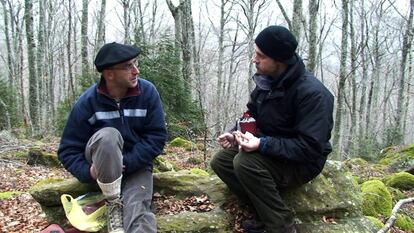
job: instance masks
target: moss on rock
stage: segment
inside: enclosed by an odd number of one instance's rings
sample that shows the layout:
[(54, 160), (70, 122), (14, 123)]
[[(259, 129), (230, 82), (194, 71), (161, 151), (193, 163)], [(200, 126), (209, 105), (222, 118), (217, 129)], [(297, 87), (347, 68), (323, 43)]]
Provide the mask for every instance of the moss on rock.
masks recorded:
[(206, 171), (198, 168), (194, 168), (190, 170), (191, 172), (191, 173), (202, 176), (207, 176), (211, 175)]
[(364, 215), (376, 217), (382, 216), (389, 217), (391, 213), (392, 207), (392, 196), (383, 182), (379, 180), (370, 180), (362, 184), (361, 190), (363, 194), (363, 211)]
[(184, 149), (188, 151), (192, 150), (195, 146), (194, 145), (191, 141), (186, 140), (180, 137), (176, 137), (178, 138), (173, 139), (170, 143), (171, 146), (184, 148)]
[(401, 229), (406, 231), (413, 232), (414, 232), (414, 221), (410, 217), (403, 214), (397, 214), (397, 218), (395, 223), (395, 227), (396, 226)]
[(18, 191), (10, 191), (8, 192), (0, 192), (0, 200), (6, 200), (12, 198), (14, 196), (20, 195), (22, 193)]
[(414, 189), (414, 175), (411, 174), (406, 172), (400, 172), (385, 177), (383, 178), (383, 182), (388, 186), (399, 189), (404, 190), (409, 190)]
[(370, 216), (366, 216), (375, 226), (379, 228), (383, 228), (384, 224), (380, 219)]
[(397, 147), (387, 148), (386, 152), (379, 156), (383, 156), (379, 163), (385, 165), (387, 165), (391, 171), (395, 172), (400, 171), (404, 171), (414, 167), (414, 144), (401, 148)]

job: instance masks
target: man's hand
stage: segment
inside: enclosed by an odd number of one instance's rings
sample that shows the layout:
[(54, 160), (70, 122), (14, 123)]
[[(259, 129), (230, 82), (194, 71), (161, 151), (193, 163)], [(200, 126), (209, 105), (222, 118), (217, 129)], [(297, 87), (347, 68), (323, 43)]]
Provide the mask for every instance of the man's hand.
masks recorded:
[(227, 132), (225, 133), (224, 133), (219, 136), (218, 135), (217, 141), (222, 147), (226, 149), (231, 147), (233, 146), (235, 142), (235, 138), (233, 134)]
[(244, 134), (238, 131), (234, 133), (236, 142), (238, 143), (240, 147), (243, 151), (250, 152), (258, 150), (260, 143), (260, 138), (255, 137), (254, 135), (249, 132), (247, 132)]

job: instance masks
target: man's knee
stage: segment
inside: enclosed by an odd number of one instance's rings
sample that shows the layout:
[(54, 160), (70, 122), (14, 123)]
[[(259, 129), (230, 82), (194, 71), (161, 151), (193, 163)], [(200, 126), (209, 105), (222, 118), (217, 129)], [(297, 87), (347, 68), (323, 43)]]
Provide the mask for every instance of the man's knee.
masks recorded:
[(258, 157), (256, 156), (261, 156), (261, 155), (250, 153), (244, 152), (240, 152), (242, 153), (237, 154), (234, 159), (233, 162), (233, 166), (236, 174), (240, 174), (248, 172), (254, 170), (258, 169), (260, 167), (260, 163), (258, 163)]
[(98, 139), (100, 147), (101, 146), (108, 147), (117, 147), (121, 146), (122, 148), (123, 141), (122, 137), (120, 133), (116, 128), (110, 127), (105, 127), (96, 132), (98, 135), (99, 141)]
[(212, 169), (212, 170), (216, 172), (219, 167), (220, 162), (218, 160), (218, 153), (216, 153), (212, 158), (210, 162), (210, 166)]

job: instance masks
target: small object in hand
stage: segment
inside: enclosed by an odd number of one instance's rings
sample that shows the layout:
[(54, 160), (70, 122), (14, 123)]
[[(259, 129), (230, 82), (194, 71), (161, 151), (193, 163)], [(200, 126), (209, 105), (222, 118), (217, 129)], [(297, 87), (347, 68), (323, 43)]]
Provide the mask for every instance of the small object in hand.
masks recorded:
[(247, 132), (249, 132), (255, 136), (256, 136), (256, 120), (252, 117), (251, 117), (249, 112), (247, 110), (245, 113), (244, 111), (243, 117), (239, 122), (240, 131), (244, 134)]

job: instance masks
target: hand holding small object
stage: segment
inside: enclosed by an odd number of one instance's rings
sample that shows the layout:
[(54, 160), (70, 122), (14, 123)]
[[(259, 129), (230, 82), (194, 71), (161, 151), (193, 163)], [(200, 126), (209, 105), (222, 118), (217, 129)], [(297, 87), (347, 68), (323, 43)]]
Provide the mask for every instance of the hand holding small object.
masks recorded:
[(233, 134), (227, 132), (225, 133), (224, 133), (219, 136), (218, 135), (217, 142), (224, 148), (229, 148), (234, 145), (235, 141), (235, 138)]
[(254, 135), (249, 132), (247, 132), (244, 134), (238, 131), (236, 131), (235, 134), (235, 139), (241, 149), (246, 152), (250, 152), (258, 150), (260, 143), (260, 138), (255, 137)]

